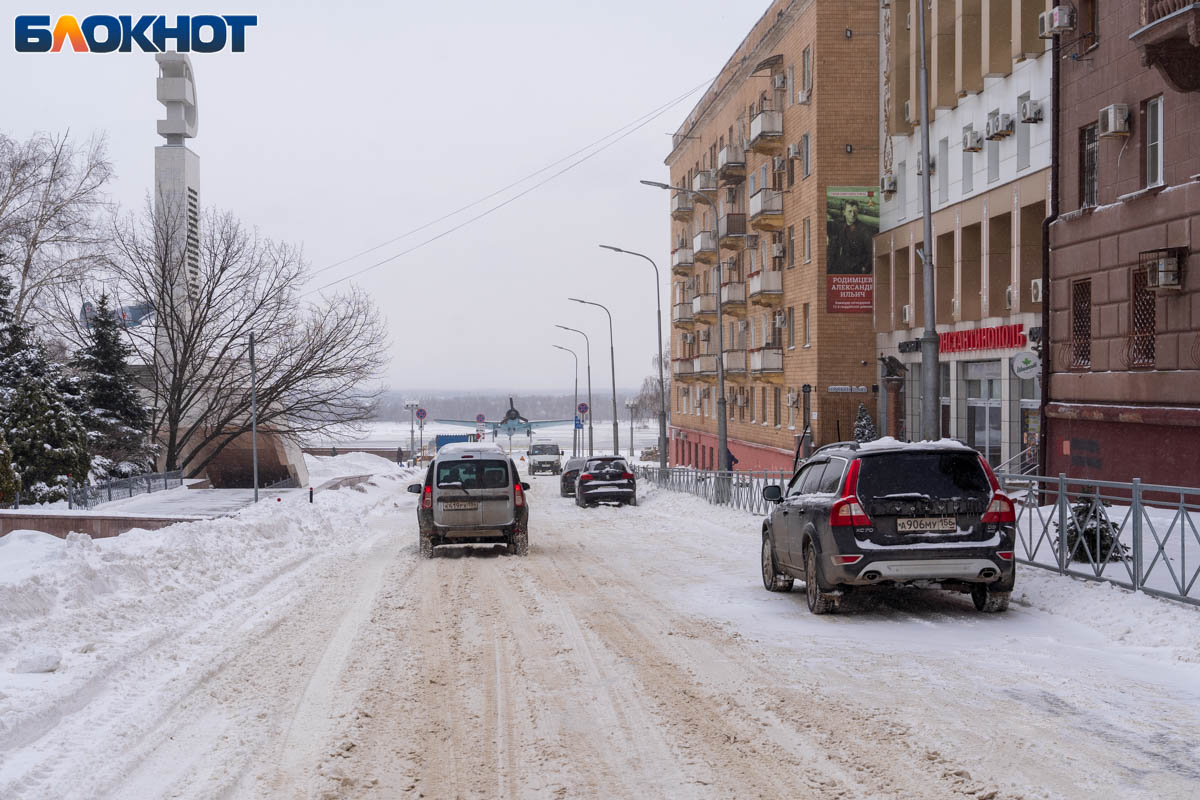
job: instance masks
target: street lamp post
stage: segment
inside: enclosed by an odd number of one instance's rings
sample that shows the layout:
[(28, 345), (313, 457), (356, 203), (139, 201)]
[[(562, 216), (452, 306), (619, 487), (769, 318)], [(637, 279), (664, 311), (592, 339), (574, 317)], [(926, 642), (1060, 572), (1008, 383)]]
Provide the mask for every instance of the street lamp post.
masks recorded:
[(619, 454), (619, 423), (616, 398), (615, 375), (615, 352), (612, 317), (611, 313), (607, 307), (599, 303), (575, 298), (567, 298), (573, 301), (602, 308), (608, 316), (610, 332), (610, 362), (612, 386), (613, 440), (613, 455)]
[(667, 465), (667, 449), (666, 408), (662, 328), (661, 279), (656, 263), (649, 257), (641, 253), (626, 250), (614, 246), (600, 244), (602, 248), (639, 257), (649, 262), (654, 269), (656, 290), (657, 312), (658, 360), (660, 402), (659, 415), (659, 432), (658, 443), (660, 468), (665, 469)]
[(586, 333), (580, 330), (566, 326), (560, 325), (556, 325), (558, 328), (578, 333), (585, 338), (587, 370), (588, 400), (588, 410), (587, 414), (588, 422), (588, 453), (589, 457), (593, 455), (594, 435), (592, 419), (593, 421), (594, 408), (592, 400), (590, 360), (590, 340)]
[[(571, 354), (575, 360), (575, 364), (574, 401), (572, 414), (573, 418), (578, 414), (578, 359), (577, 355), (573, 350), (557, 345), (552, 345), (554, 348), (562, 350)], [(578, 440), (580, 432), (577, 430), (573, 420), (572, 425), (573, 438), (572, 449), (572, 457), (578, 456)]]
[(257, 435), (257, 389), (254, 332), (249, 332), (249, 360), (251, 375), (251, 387), (252, 391), (251, 400), (252, 444), (252, 459), (254, 502), (257, 503), (259, 499), (258, 462)]
[[(938, 360), (939, 337), (936, 332), (935, 281), (932, 253), (931, 168), (922, 170), (922, 200), (924, 245), (922, 254), (924, 291), (924, 331), (920, 339), (921, 355), (921, 438), (927, 440), (939, 439), (940, 412), (939, 389), (940, 372)], [(926, 8), (922, 3), (918, 13), (918, 38), (920, 42), (919, 81), (920, 122), (923, 159), (927, 166), (932, 163), (929, 127), (928, 79), (925, 42)]]
[(410, 458), (414, 456), (415, 434), (415, 412), (420, 406), (419, 400), (406, 400), (403, 406), (406, 410), (410, 410)]
[[(727, 472), (730, 467), (728, 459), (727, 411), (723, 357), (724, 346), (723, 339), (723, 314), (720, 299), (720, 288), (722, 280), (722, 267), (719, 236), (715, 236), (717, 249), (717, 301), (716, 305), (717, 349), (717, 379), (718, 387), (717, 406), (718, 470)], [(716, 212), (715, 197), (709, 197), (705, 193), (681, 187), (673, 187), (666, 183), (644, 180), (640, 180), (641, 184), (670, 191), (683, 192), (698, 198)]]
[(625, 406), (629, 413), (630, 430), (629, 437), (629, 456), (631, 460), (634, 456), (634, 432), (634, 410), (635, 404), (632, 399), (626, 399)]

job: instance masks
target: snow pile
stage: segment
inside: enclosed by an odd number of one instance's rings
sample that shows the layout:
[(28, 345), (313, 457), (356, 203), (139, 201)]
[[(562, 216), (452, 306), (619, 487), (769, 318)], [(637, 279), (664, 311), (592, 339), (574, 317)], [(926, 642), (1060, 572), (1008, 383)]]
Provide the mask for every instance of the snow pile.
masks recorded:
[(355, 475), (374, 474), (379, 475), (398, 474), (407, 468), (387, 459), (368, 453), (354, 452), (336, 456), (318, 456), (306, 454), (305, 458), (311, 485), (316, 487), (333, 478)]
[[(230, 517), (174, 525), (157, 531), (134, 530), (114, 538), (95, 540), (77, 533), (61, 539), (33, 531), (17, 531), (0, 538), (0, 749), (25, 726), (48, 722), (61, 713), (55, 708), (70, 696), (88, 691), (141, 652), (165, 640), (185, 640), (190, 632), (214, 625), (236, 623), (247, 602), (265, 590), (282, 591), (300, 579), (318, 558), (361, 546), (370, 534), (365, 519), (373, 507), (391, 503), (412, 471), (378, 459), (388, 470), (354, 491), (323, 491), (311, 505), (303, 492), (284, 496), (282, 502), (263, 502)], [(339, 457), (325, 466), (330, 473), (363, 474), (364, 463), (359, 458)]]

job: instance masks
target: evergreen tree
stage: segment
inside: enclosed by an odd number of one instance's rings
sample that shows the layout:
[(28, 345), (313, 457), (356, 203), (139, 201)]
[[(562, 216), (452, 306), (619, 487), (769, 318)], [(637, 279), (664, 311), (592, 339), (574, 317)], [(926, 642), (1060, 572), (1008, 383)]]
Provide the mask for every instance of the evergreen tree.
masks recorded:
[(149, 410), (138, 394), (127, 362), (133, 349), (124, 341), (121, 322), (109, 306), (107, 295), (101, 295), (97, 304), (95, 316), (89, 321), (88, 344), (77, 353), (75, 364), (80, 373), (79, 387), (84, 401), (81, 415), (87, 429), (95, 470), (111, 474), (138, 471), (150, 459), (147, 443), (150, 420)]
[(12, 455), (4, 436), (0, 433), (0, 508), (8, 507), (14, 504), (19, 487), (18, 478), (12, 466)]
[(868, 442), (879, 438), (876, 430), (874, 421), (864, 404), (860, 402), (858, 408), (857, 416), (855, 421), (853, 435), (855, 441), (860, 442)]
[(9, 360), (8, 369), (18, 377), (3, 414), (2, 425), (4, 434), (12, 443), (12, 457), (24, 493), (31, 502), (48, 502), (65, 498), (68, 480), (73, 479), (77, 483), (86, 482), (89, 464), (86, 432), (79, 418), (68, 406), (58, 388), (62, 377), (59, 369), (47, 361), (40, 348), (35, 346), (18, 353)]
[(19, 356), (31, 347), (32, 336), (27, 327), (18, 323), (14, 315), (11, 302), (12, 284), (6, 275), (0, 274), (0, 410), (6, 408), (19, 376), (18, 369)]

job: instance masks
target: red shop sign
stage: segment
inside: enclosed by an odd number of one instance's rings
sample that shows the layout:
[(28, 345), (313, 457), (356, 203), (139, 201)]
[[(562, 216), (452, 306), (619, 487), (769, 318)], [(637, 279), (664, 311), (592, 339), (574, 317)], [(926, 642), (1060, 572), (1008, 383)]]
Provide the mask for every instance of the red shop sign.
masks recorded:
[(1027, 344), (1027, 338), (1023, 330), (1023, 324), (1008, 325), (969, 330), (946, 332), (939, 334), (939, 352), (956, 352), (1008, 348), (1024, 348)]

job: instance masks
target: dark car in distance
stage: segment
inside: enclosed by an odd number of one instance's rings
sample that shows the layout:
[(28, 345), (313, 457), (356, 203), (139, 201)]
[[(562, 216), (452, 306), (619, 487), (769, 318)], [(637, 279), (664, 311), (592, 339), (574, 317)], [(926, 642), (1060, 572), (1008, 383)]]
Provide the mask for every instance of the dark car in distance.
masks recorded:
[(583, 507), (594, 505), (600, 502), (637, 505), (636, 486), (636, 477), (622, 456), (598, 456), (587, 458), (576, 481), (575, 490), (576, 505)]
[(973, 449), (953, 441), (909, 443), (885, 440), (861, 445), (852, 441), (820, 447), (796, 472), (786, 487), (765, 486), (762, 497), (774, 505), (762, 527), (761, 570), (766, 590), (789, 591), (795, 578), (805, 582), (808, 608), (819, 615), (834, 610), (843, 595), (872, 586), (922, 584), (970, 593), (977, 610), (989, 612), (1005, 611), (1014, 585), (1015, 507), (1002, 491), (988, 463)]
[(587, 458), (576, 457), (568, 459), (563, 466), (560, 481), (560, 492), (563, 497), (574, 497), (576, 482), (582, 468), (586, 463)]

